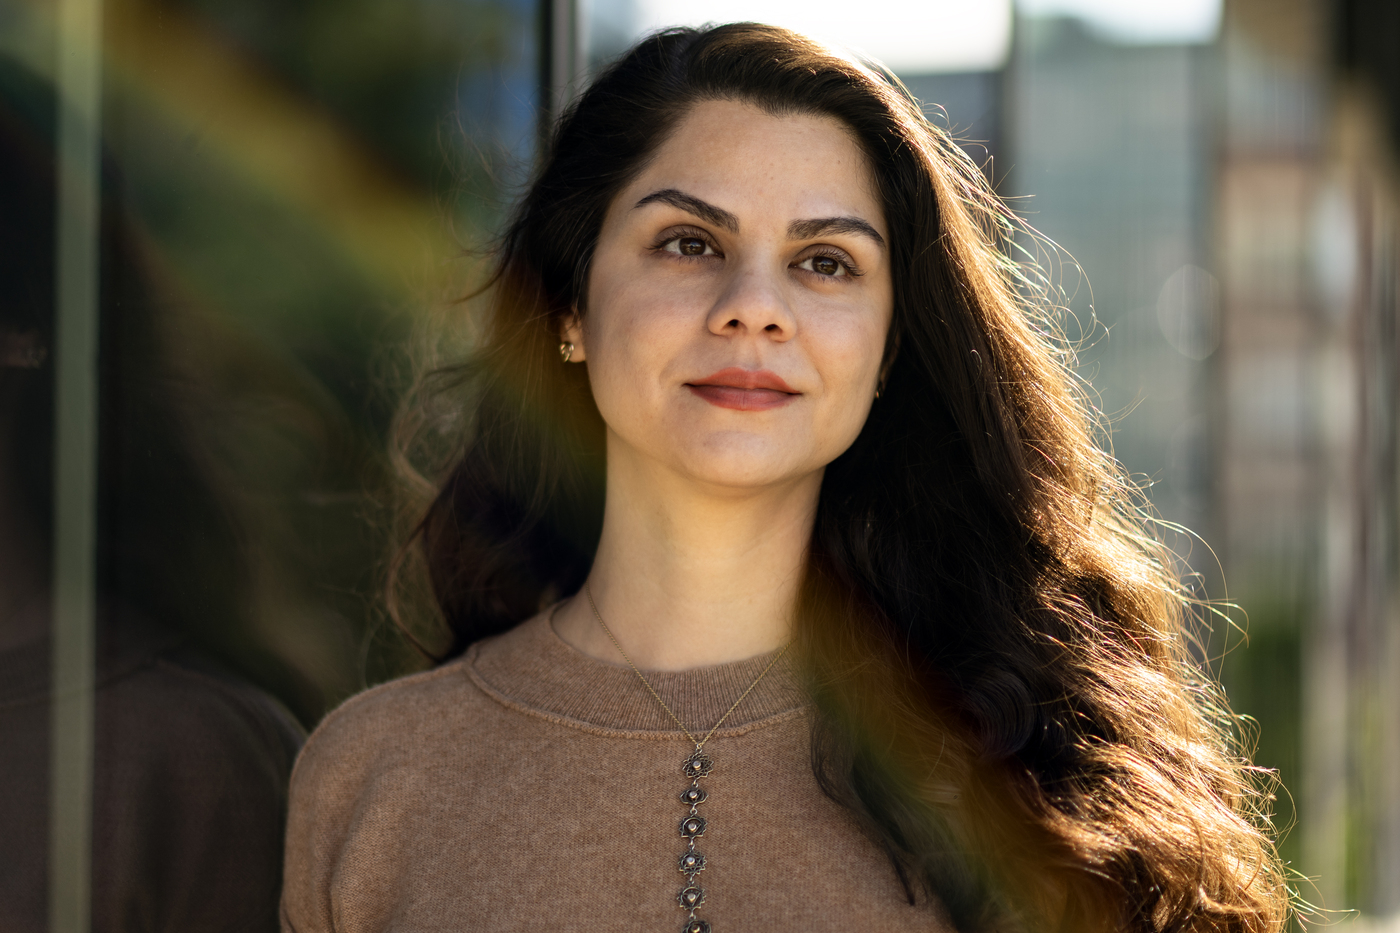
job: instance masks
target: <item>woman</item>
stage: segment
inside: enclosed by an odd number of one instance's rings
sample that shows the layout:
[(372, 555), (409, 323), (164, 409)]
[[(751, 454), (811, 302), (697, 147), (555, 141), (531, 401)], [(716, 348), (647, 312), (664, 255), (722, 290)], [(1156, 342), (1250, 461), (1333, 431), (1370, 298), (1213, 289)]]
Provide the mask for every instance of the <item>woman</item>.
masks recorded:
[(377, 688), (347, 703), (313, 735), (294, 777), (283, 914), (287, 930), (435, 929), (938, 930), (1272, 930), (1283, 924), (1287, 898), (1245, 763), (1234, 754), (1210, 688), (1186, 661), (1183, 598), (1167, 555), (1141, 531), (1126, 488), (1093, 441), (1089, 419), (1030, 282), (1003, 252), (1013, 227), (977, 171), (896, 86), (787, 31), (752, 24), (657, 34), (605, 72), (561, 120), (542, 167), (505, 236), (476, 360), (438, 381), (467, 407), (419, 424), (429, 440), (460, 432), (438, 491), (416, 537), (458, 658), (430, 672)]

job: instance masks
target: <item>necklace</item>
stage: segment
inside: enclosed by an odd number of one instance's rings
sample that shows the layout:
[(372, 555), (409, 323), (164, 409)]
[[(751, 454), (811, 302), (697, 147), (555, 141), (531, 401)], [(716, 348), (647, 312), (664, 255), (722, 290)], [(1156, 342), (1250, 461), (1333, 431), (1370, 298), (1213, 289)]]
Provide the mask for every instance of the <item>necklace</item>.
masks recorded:
[(711, 924), (695, 915), (706, 899), (706, 891), (697, 884), (698, 875), (706, 868), (706, 856), (696, 849), (696, 839), (704, 835), (708, 821), (698, 813), (698, 807), (708, 799), (707, 791), (700, 787), (700, 779), (708, 776), (714, 768), (715, 760), (704, 752), (704, 746), (740, 704), (758, 685), (786, 652), (788, 645), (784, 646), (767, 666), (701, 739), (697, 739), (664, 701), (624, 650), (604, 621), (586, 581), (584, 590), (594, 616), (615, 647), (648, 691), (694, 746), (694, 750), (683, 761), (681, 771), (692, 783), (679, 794), (679, 800), (690, 812), (679, 822), (679, 836), (687, 841), (687, 848), (678, 858), (677, 869), (687, 877), (686, 885), (676, 896), (677, 903), (688, 913), (681, 933), (711, 933)]

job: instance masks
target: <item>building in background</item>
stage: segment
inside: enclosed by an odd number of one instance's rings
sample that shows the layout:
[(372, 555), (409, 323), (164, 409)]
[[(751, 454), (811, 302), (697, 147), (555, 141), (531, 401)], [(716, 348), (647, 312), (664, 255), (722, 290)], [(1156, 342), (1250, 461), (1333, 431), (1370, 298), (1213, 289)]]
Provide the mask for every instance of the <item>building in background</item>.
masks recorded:
[(1400, 90), (1394, 63), (1400, 20), (1393, 3), (1235, 0), (1229, 7), (1221, 50), (1219, 177), (1214, 219), (1224, 304), (1219, 390), (1213, 405), (1216, 443), (1214, 500), (1225, 567), (1265, 651), (1237, 663), (1264, 728), (1261, 742), (1277, 756), (1297, 807), (1298, 824), (1289, 847), (1322, 904), (1357, 908), (1372, 916), (1400, 916), (1400, 616), (1397, 605), (1396, 420), (1397, 289), (1396, 108)]
[(1212, 47), (1194, 43), (1127, 43), (1107, 38), (1084, 20), (1059, 15), (1020, 18), (1003, 94), (1006, 179), (1000, 190), (1021, 214), (1062, 252), (1042, 255), (1073, 316), (1069, 336), (1080, 341), (1080, 366), (1111, 429), (1113, 453), (1148, 494), (1161, 518), (1206, 533), (1208, 475), (1204, 468), (1209, 359), (1217, 347), (1217, 286), (1210, 267), (1208, 206), (1213, 176), (1212, 107), (1206, 82)]
[(1229, 600), (1204, 640), (1204, 659), (1222, 676), (1236, 710), (1258, 722), (1243, 735), (1282, 780), (1277, 816), (1302, 895), (1316, 904), (1400, 923), (1400, 609), (1397, 605), (1397, 275), (1396, 100), (1400, 17), (1392, 3), (1228, 0), (1216, 28), (1149, 42), (1104, 14), (1109, 4), (1035, 0), (1020, 19), (1003, 88), (1003, 161), (1009, 163), (1009, 191), (1034, 225), (1074, 256), (1093, 291), (1068, 301), (1078, 318), (1104, 327), (1081, 360), (1111, 422), (1114, 453), (1145, 486), (1157, 515), (1200, 534), (1175, 540), (1208, 597)]

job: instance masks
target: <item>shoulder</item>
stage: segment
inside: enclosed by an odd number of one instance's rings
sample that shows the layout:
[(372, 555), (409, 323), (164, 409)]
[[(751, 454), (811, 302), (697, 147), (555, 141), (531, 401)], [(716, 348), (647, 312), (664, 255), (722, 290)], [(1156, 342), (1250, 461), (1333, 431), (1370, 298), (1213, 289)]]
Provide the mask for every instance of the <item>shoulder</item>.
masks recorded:
[(479, 751), (509, 730), (502, 726), (507, 711), (483, 693), (466, 673), (477, 652), (470, 648), (465, 656), (433, 670), (375, 686), (349, 699), (323, 719), (303, 748), (293, 771), (285, 846), (283, 899), (284, 929), (329, 930), (336, 928), (331, 905), (334, 880), (343, 862), (372, 865), (379, 884), (389, 884), (403, 866), (401, 850), (413, 833), (405, 830), (443, 799), (457, 800), (472, 789), (473, 772), (446, 763), (473, 749)]
[(286, 771), (306, 737), (305, 730), (285, 706), (269, 694), (251, 684), (235, 679), (218, 669), (176, 655), (163, 658), (149, 670), (133, 679), (133, 688), (147, 690), (157, 701), (168, 700), (171, 706), (180, 706), (188, 716), (227, 735), (238, 735), (248, 744), (254, 744), (275, 752), (286, 761)]
[(470, 650), (467, 655), (434, 669), (378, 685), (348, 699), (321, 721), (305, 744), (296, 766), (293, 782), (304, 780), (308, 771), (318, 771), (328, 765), (353, 772), (394, 757), (401, 751), (416, 750), (420, 756), (432, 743), (457, 737), (492, 704), (472, 683), (465, 670), (474, 655)]
[(140, 770), (174, 772), (196, 768), (225, 774), (264, 775), (280, 793), (306, 734), (290, 712), (270, 695), (223, 668), (218, 663), (179, 640), (164, 644), (134, 637), (104, 658), (98, 672), (101, 695), (98, 749), (118, 771)]

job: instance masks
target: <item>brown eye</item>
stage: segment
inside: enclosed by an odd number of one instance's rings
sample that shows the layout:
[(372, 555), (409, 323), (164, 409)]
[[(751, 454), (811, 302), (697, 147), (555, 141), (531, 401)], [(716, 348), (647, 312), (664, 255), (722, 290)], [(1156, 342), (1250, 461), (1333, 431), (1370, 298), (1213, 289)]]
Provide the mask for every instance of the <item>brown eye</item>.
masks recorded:
[(678, 256), (699, 258), (704, 257), (716, 257), (720, 255), (717, 249), (710, 241), (699, 235), (687, 234), (680, 234), (671, 237), (659, 245), (659, 249)]
[(816, 255), (803, 260), (799, 263), (798, 267), (825, 277), (843, 277), (851, 274), (846, 264), (834, 257), (823, 255)]

